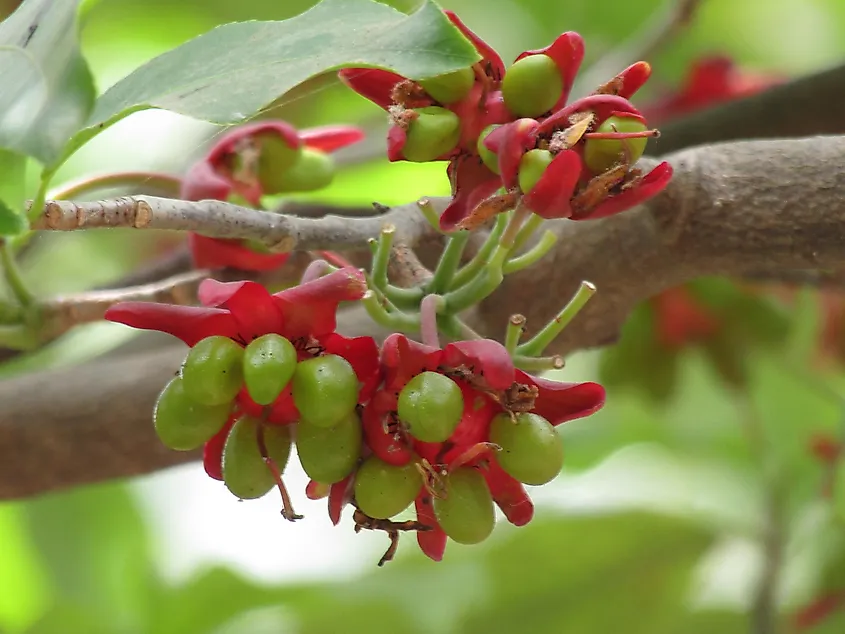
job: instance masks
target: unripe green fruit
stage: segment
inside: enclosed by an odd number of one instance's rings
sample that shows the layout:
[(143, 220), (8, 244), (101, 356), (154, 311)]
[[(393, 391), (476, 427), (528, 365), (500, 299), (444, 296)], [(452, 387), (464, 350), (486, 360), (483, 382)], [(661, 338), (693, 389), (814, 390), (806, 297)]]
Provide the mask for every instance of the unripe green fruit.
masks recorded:
[[(249, 416), (244, 416), (237, 421), (232, 428), (224, 446), (222, 465), (224, 482), (229, 490), (240, 499), (255, 499), (263, 496), (276, 485), (275, 476), (265, 461), (258, 440), (260, 420)], [(273, 460), (280, 472), (284, 470), (289, 457), (291, 443), (290, 432), (288, 426), (264, 425), (262, 430), (263, 442), (268, 457)]]
[(352, 472), (360, 456), (362, 444), (362, 428), (360, 419), (355, 411), (351, 411), (336, 424), (330, 427), (317, 426), (305, 420), (300, 421), (297, 427), (297, 450), (300, 462), (307, 475), (316, 482), (329, 485), (342, 480)]
[(561, 97), (563, 86), (559, 68), (552, 58), (544, 54), (538, 54), (525, 57), (517, 61), (507, 70), (502, 83), (502, 94), (507, 108), (517, 117), (536, 117), (549, 111)]
[(251, 398), (260, 405), (268, 405), (273, 403), (294, 375), (297, 364), (297, 354), (296, 350), (289, 340), (275, 333), (263, 335), (252, 341), (245, 349), (243, 359), (243, 371), (244, 381)]
[(534, 149), (525, 153), (522, 157), (520, 161), (518, 176), (518, 180), (521, 191), (526, 194), (531, 191), (543, 175), (545, 171), (555, 157), (550, 151), (541, 149)]
[(294, 402), (303, 420), (317, 426), (330, 427), (338, 422), (353, 410), (357, 404), (359, 389), (358, 378), (349, 362), (341, 356), (329, 354), (301, 361), (297, 366), (292, 381), (292, 394)]
[(466, 68), (425, 80), (417, 81), (433, 99), (443, 104), (450, 104), (461, 100), (469, 93), (475, 81), (475, 74), (472, 68)]
[(285, 140), (274, 134), (265, 134), (260, 137), (261, 148), (258, 163), (258, 178), (265, 194), (274, 194), (284, 190), (287, 172), (300, 160), (303, 149), (302, 146), (292, 148)]
[(431, 161), (455, 148), (460, 138), (460, 120), (456, 114), (444, 108), (436, 107), (425, 107), (414, 110), (420, 115), (410, 123), (406, 132), (406, 140), (401, 152), (407, 161), (418, 162), (426, 162)]
[(279, 174), (273, 182), (273, 187), (269, 188), (261, 180), (264, 194), (274, 194), (290, 192), (303, 192), (319, 190), (327, 186), (332, 182), (335, 172), (335, 166), (332, 157), (319, 149), (303, 148), (296, 162), (283, 173)]
[(216, 335), (200, 340), (188, 353), (181, 371), (186, 392), (193, 400), (206, 405), (217, 405), (231, 402), (240, 390), (243, 383), (242, 363), (243, 357), (243, 348), (238, 344), (227, 337)]
[(184, 380), (180, 377), (176, 377), (171, 380), (158, 397), (154, 410), (153, 419), (155, 429), (162, 443), (169, 448), (182, 451), (192, 450), (201, 446), (217, 433), (224, 425), (228, 419), (231, 403), (216, 405), (206, 405), (198, 403), (187, 394), (184, 388)]
[(407, 427), (410, 434), (415, 438), (424, 442), (444, 442), (451, 436), (461, 419), (464, 405), (460, 388), (452, 379), (439, 373), (426, 371), (417, 375), (408, 382), (399, 394), (397, 412), (400, 419)]
[(484, 144), (484, 141), (489, 134), (494, 130), (499, 127), (499, 124), (493, 124), (484, 129), (480, 135), (477, 142), (477, 151), (483, 162), (490, 170), (499, 175), (498, 157), (497, 154), (488, 149)]
[[(640, 138), (618, 139), (603, 139), (587, 138), (584, 147), (584, 162), (593, 173), (601, 173), (613, 167), (624, 156), (629, 163), (634, 163), (642, 156), (647, 145), (648, 137)], [(615, 132), (630, 133), (643, 132), (649, 128), (637, 118), (612, 116), (605, 120), (595, 131), (601, 133), (610, 133)]]
[(500, 414), (492, 419), (489, 440), (502, 448), (494, 457), (504, 471), (520, 482), (531, 485), (540, 485), (548, 483), (559, 474), (563, 464), (564, 455), (561, 441), (553, 426), (544, 418), (534, 413), (525, 413), (517, 415), (515, 423), (508, 414)]
[(391, 465), (374, 456), (370, 456), (359, 468), (356, 474), (354, 487), (356, 504), (360, 510), (370, 517), (378, 519), (388, 519), (400, 513), (409, 507), (418, 494), (423, 484), (422, 477), (414, 462), (401, 466)]
[(454, 541), (464, 544), (476, 544), (485, 540), (492, 532), (495, 522), (495, 515), (492, 497), (483, 476), (475, 469), (467, 467), (460, 467), (445, 477), (445, 496), (433, 498), (433, 506), (435, 515), (444, 532)]

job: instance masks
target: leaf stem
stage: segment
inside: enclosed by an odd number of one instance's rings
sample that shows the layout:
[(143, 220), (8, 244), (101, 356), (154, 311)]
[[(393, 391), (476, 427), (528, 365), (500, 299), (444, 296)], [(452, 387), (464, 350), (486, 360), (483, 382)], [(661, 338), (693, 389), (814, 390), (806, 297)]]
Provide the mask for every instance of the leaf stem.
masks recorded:
[(529, 341), (517, 347), (517, 353), (524, 356), (535, 357), (541, 355), (544, 351), (575, 317), (596, 292), (596, 287), (589, 282), (584, 281), (571, 299), (564, 308)]
[(531, 357), (520, 355), (514, 355), (513, 360), (515, 366), (523, 371), (535, 373), (561, 369), (566, 365), (564, 360), (561, 356), (556, 355), (545, 357)]
[(509, 252), (507, 248), (497, 246), (489, 262), (472, 281), (443, 295), (446, 305), (446, 312), (450, 314), (457, 314), (477, 304), (494, 292), (500, 286), (503, 279), (502, 268)]
[(422, 198), (416, 203), (422, 214), (431, 226), (437, 231), (441, 233), (439, 217), (435, 208), (428, 198)]
[(9, 288), (21, 306), (25, 308), (31, 305), (34, 301), (34, 297), (24, 282), (16, 262), (7, 243), (4, 239), (0, 239), (0, 268), (2, 268), (5, 279)]

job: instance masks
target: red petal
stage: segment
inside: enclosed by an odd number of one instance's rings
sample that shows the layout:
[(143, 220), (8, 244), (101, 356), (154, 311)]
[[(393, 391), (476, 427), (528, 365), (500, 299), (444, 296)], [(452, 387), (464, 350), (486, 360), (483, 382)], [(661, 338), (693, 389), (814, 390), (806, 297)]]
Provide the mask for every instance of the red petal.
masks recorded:
[(221, 282), (211, 279), (206, 279), (200, 284), (197, 294), (201, 304), (208, 306), (221, 306), (229, 310), (238, 324), (238, 329), (241, 336), (247, 343), (264, 334), (273, 333), (285, 334), (281, 331), (284, 323), (282, 315), (272, 297), (263, 285), (253, 281), (231, 282)]
[(268, 417), (268, 422), (275, 424), (290, 424), (298, 422), (301, 416), (293, 401), (292, 392), (292, 384), (289, 383), (272, 405), (272, 408)]
[(320, 343), (328, 353), (339, 355), (349, 361), (355, 371), (361, 385), (359, 395), (359, 403), (363, 404), (369, 401), (378, 386), (381, 382), (379, 352), (377, 344), (372, 337), (366, 337), (348, 338), (336, 333), (332, 333), (320, 339)]
[(389, 391), (399, 391), (413, 377), (422, 372), (435, 370), (440, 363), (442, 356), (442, 351), (409, 339), (402, 334), (394, 333), (386, 338), (382, 345), (381, 361), (385, 374), (385, 389)]
[(539, 394), (535, 402), (534, 412), (545, 418), (555, 425), (571, 420), (588, 416), (601, 409), (605, 401), (605, 390), (601, 385), (592, 382), (576, 383), (565, 383), (532, 376), (516, 369), (517, 381), (524, 384), (535, 385), (539, 388)]
[(540, 125), (535, 119), (523, 118), (497, 128), (485, 138), (485, 146), (497, 154), (499, 171), (504, 185), (508, 190), (517, 186), (518, 182), (519, 165), (525, 152), (535, 147), (537, 140), (536, 132)]
[(189, 346), (193, 346), (199, 341), (209, 336), (220, 335), (235, 339), (238, 338), (238, 327), (232, 315), (227, 311), (215, 308), (171, 305), (148, 302), (122, 302), (110, 307), (104, 315), (104, 319), (139, 329), (155, 330), (173, 335), (181, 340)]
[(610, 196), (583, 216), (572, 217), (573, 220), (597, 219), (617, 214), (644, 202), (662, 191), (670, 182), (673, 172), (672, 166), (667, 162), (663, 162), (658, 165), (635, 185), (619, 194)]
[(281, 138), (288, 146), (294, 149), (300, 147), (301, 143), (297, 129), (287, 122), (279, 120), (263, 120), (247, 124), (239, 125), (223, 135), (214, 143), (207, 156), (207, 161), (216, 167), (230, 155), (237, 152), (239, 144), (245, 139), (264, 134), (274, 134)]
[(450, 368), (456, 368), (462, 365), (472, 369), (473, 373), (483, 378), (486, 384), (494, 390), (503, 390), (508, 388), (514, 383), (514, 366), (510, 355), (505, 347), (499, 342), (488, 339), (473, 340), (457, 342), (448, 344), (443, 350), (443, 365)]
[(209, 162), (203, 160), (193, 165), (188, 171), (182, 181), (180, 192), (180, 199), (194, 201), (213, 199), (218, 200), (227, 200), (232, 190), (232, 181), (217, 173)]
[(359, 94), (386, 110), (393, 104), (392, 93), (396, 84), (402, 82), (405, 78), (392, 72), (380, 69), (354, 68), (346, 68), (338, 72), (339, 79)]
[(558, 109), (567, 101), (575, 79), (584, 57), (585, 49), (583, 38), (577, 32), (564, 32), (553, 43), (545, 48), (527, 51), (518, 56), (515, 61), (531, 55), (545, 54), (554, 60), (559, 70), (563, 87), (562, 95), (553, 107), (552, 112)]
[(309, 335), (318, 337), (335, 331), (336, 323), (336, 312), (339, 304), (344, 301), (352, 301), (360, 299), (367, 290), (364, 274), (358, 269), (348, 267), (336, 271), (315, 280), (281, 291), (273, 296), (275, 301), (283, 316), (284, 330), (282, 334), (291, 339)]
[(387, 156), (389, 161), (393, 162), (405, 160), (403, 153), (403, 149), (407, 139), (407, 134), (406, 130), (396, 125), (391, 125), (388, 131), (387, 140)]
[(461, 155), (451, 161), (448, 169), (452, 186), (453, 199), (440, 217), (440, 228), (444, 231), (453, 231), (470, 213), (477, 205), (490, 196), (501, 187), (501, 178), (486, 167), (477, 155)]
[(614, 113), (630, 113), (639, 114), (638, 110), (625, 98), (617, 95), (605, 94), (598, 95), (590, 95), (577, 100), (557, 111), (553, 115), (542, 121), (538, 130), (538, 134), (549, 134), (555, 129), (565, 129), (571, 126), (570, 117), (574, 114), (587, 111), (595, 112), (597, 125)]
[(284, 265), (290, 257), (290, 253), (270, 254), (259, 253), (250, 249), (237, 240), (217, 239), (190, 233), (188, 239), (195, 267), (215, 269), (230, 267), (246, 271), (267, 271), (274, 270)]
[(223, 481), (222, 466), (222, 456), (226, 440), (230, 431), (238, 416), (232, 415), (222, 429), (209, 440), (206, 443), (203, 450), (203, 463), (206, 473), (212, 478), (216, 480)]
[(351, 499), (352, 482), (354, 476), (354, 472), (341, 481), (333, 484), (332, 484), (329, 492), (328, 501), (328, 511), (330, 519), (334, 525), (338, 525), (340, 521), (343, 508), (348, 504)]
[(505, 472), (494, 458), (488, 464), (487, 469), (481, 469), (491, 493), (493, 499), (505, 515), (509, 522), (517, 526), (527, 525), (533, 517), (534, 506), (524, 486)]
[(523, 196), (523, 203), (536, 214), (546, 219), (557, 218), (568, 218), (571, 214), (570, 202), (581, 174), (582, 168), (582, 159), (575, 150), (565, 150), (556, 155), (532, 190)]
[(453, 11), (448, 10), (444, 10), (444, 13), (448, 18), (461, 32), (465, 37), (471, 41), (484, 60), (489, 63), (492, 77), (499, 82), (503, 78), (505, 71), (505, 67), (501, 58), (494, 49), (464, 24)]
[(362, 419), (364, 436), (367, 445), (377, 457), (389, 464), (397, 466), (402, 466), (409, 463), (414, 454), (406, 442), (396, 438), (397, 433), (401, 432), (390, 433), (386, 428), (387, 413), (380, 409), (375, 402), (371, 401), (364, 409)]
[(651, 75), (651, 66), (646, 62), (640, 61), (633, 64), (618, 74), (616, 79), (621, 80), (622, 85), (618, 92), (619, 96), (629, 99), (635, 93), (644, 85)]
[(363, 140), (366, 137), (364, 131), (354, 126), (334, 125), (306, 129), (299, 132), (299, 138), (306, 147), (329, 153)]
[[(461, 381), (458, 381), (463, 396), (464, 406), (461, 420), (455, 430), (446, 443), (424, 443), (416, 442), (414, 446), (418, 454), (427, 459), (433, 464), (440, 464), (451, 465), (470, 449), (488, 440), (491, 420), (502, 410), (490, 398)], [(446, 448), (445, 452), (441, 451)]]
[(441, 561), (445, 552), (447, 537), (437, 521), (432, 506), (430, 493), (422, 488), (415, 501), (415, 506), (418, 523), (431, 527), (431, 530), (417, 532), (417, 540), (420, 548), (425, 555), (435, 561)]

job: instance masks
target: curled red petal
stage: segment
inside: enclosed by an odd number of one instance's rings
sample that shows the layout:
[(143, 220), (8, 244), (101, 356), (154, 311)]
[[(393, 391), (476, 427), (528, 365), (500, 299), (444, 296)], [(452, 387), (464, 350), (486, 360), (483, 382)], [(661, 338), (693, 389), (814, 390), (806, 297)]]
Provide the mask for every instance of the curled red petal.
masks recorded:
[(329, 153), (358, 142), (365, 138), (365, 133), (359, 127), (342, 125), (330, 125), (300, 130), (299, 137), (305, 147)]
[(448, 170), (452, 186), (452, 200), (441, 216), (439, 222), (441, 230), (449, 232), (455, 230), (462, 220), (468, 217), (475, 207), (501, 187), (501, 178), (486, 167), (477, 155), (464, 154), (455, 158), (450, 162)]
[(525, 152), (535, 147), (537, 140), (536, 132), (540, 125), (535, 119), (523, 118), (502, 126), (492, 131), (485, 140), (485, 146), (497, 154), (499, 171), (504, 186), (509, 189), (517, 186), (520, 162)]
[(662, 162), (641, 179), (634, 185), (618, 194), (610, 196), (587, 213), (577, 217), (572, 216), (572, 220), (598, 219), (617, 214), (644, 202), (662, 191), (670, 182), (673, 172), (672, 166), (667, 162)]
[(407, 133), (405, 129), (396, 125), (391, 125), (388, 130), (387, 141), (387, 152), (388, 160), (392, 162), (405, 160), (403, 150), (405, 144), (407, 140)]
[(417, 521), (431, 530), (417, 531), (417, 541), (422, 552), (433, 561), (441, 561), (445, 552), (447, 537), (445, 533), (438, 523), (433, 509), (431, 495), (426, 489), (422, 488), (415, 501)]
[(123, 302), (112, 306), (107, 310), (104, 316), (106, 320), (145, 330), (155, 330), (175, 336), (189, 346), (195, 345), (198, 341), (213, 335), (221, 335), (235, 339), (239, 336), (237, 323), (229, 311), (215, 308), (171, 305), (148, 302)]
[(260, 135), (270, 134), (280, 137), (290, 148), (295, 149), (302, 146), (297, 129), (289, 123), (279, 120), (262, 120), (246, 124), (238, 125), (223, 135), (216, 141), (207, 154), (207, 161), (216, 167), (230, 155), (238, 151), (239, 145), (246, 139)]
[(366, 444), (375, 455), (386, 463), (397, 466), (402, 466), (409, 463), (412, 458), (413, 453), (408, 443), (404, 441), (401, 430), (389, 428), (390, 422), (389, 414), (381, 409), (375, 398), (364, 408), (362, 419), (362, 426)]
[(488, 464), (487, 468), (481, 470), (494, 501), (501, 510), (509, 522), (516, 526), (522, 526), (528, 524), (533, 517), (534, 506), (524, 486), (505, 472), (494, 458)]
[(618, 95), (606, 94), (594, 94), (579, 99), (565, 106), (546, 119), (542, 121), (538, 130), (538, 134), (548, 134), (557, 129), (564, 129), (570, 127), (571, 123), (570, 118), (573, 114), (589, 111), (595, 113), (597, 126), (613, 113), (630, 113), (639, 114), (639, 110), (628, 100)]
[(581, 158), (575, 150), (564, 150), (556, 155), (534, 187), (523, 198), (524, 205), (538, 215), (546, 219), (570, 217), (572, 212), (570, 205), (570, 201), (580, 178), (583, 166)]
[(274, 270), (284, 265), (290, 257), (290, 253), (271, 254), (259, 253), (245, 246), (239, 240), (217, 239), (191, 233), (188, 238), (194, 264), (198, 268), (216, 269), (229, 267), (247, 271), (267, 271)]
[(291, 339), (309, 335), (317, 336), (326, 335), (334, 331), (336, 326), (336, 312), (340, 302), (359, 300), (367, 290), (365, 277), (361, 271), (353, 267), (347, 267), (333, 272), (315, 280), (281, 291), (273, 296), (276, 303), (283, 316), (284, 328), (284, 335)]
[(449, 10), (444, 10), (444, 13), (448, 18), (461, 32), (466, 38), (470, 40), (485, 62), (487, 62), (490, 74), (494, 80), (499, 81), (504, 77), (505, 69), (504, 63), (498, 53), (488, 44), (464, 24), (454, 12)]
[(369, 401), (381, 381), (380, 363), (378, 346), (373, 338), (365, 336), (353, 338), (348, 338), (336, 333), (332, 333), (318, 339), (326, 352), (338, 355), (346, 359), (352, 366), (360, 382), (359, 403), (363, 404)]
[(461, 366), (472, 368), (474, 373), (483, 379), (487, 386), (495, 390), (503, 390), (509, 388), (514, 382), (514, 367), (511, 356), (503, 345), (495, 340), (487, 339), (480, 339), (450, 343), (444, 347), (442, 364), (447, 367), (454, 368)]
[(585, 53), (585, 46), (583, 38), (577, 32), (564, 32), (550, 45), (544, 48), (526, 51), (519, 55), (515, 61), (533, 55), (544, 54), (549, 56), (556, 64), (560, 73), (563, 89), (560, 97), (553, 107), (552, 112), (558, 109), (567, 101)]
[(534, 412), (545, 418), (553, 425), (588, 416), (599, 410), (604, 404), (606, 395), (604, 389), (601, 385), (592, 382), (576, 383), (568, 383), (555, 381), (529, 375), (520, 370), (516, 370), (518, 383), (538, 386), (539, 392), (535, 404)]
[(229, 433), (237, 418), (234, 414), (228, 420), (222, 429), (209, 440), (205, 444), (203, 450), (203, 463), (204, 469), (209, 476), (214, 479), (219, 481), (223, 481), (222, 465), (222, 457), (225, 444)]
[(385, 389), (389, 391), (399, 391), (413, 377), (422, 372), (436, 369), (442, 360), (442, 351), (407, 338), (401, 334), (395, 333), (388, 336), (382, 344), (381, 362), (385, 373)]
[(621, 86), (618, 91), (619, 96), (629, 99), (646, 83), (651, 74), (651, 65), (643, 61), (638, 61), (622, 71), (618, 74), (616, 79), (621, 82)]
[(346, 68), (337, 72), (340, 80), (359, 94), (386, 110), (393, 104), (392, 93), (395, 86), (406, 79), (402, 76), (392, 72), (380, 69), (362, 68)]
[(282, 315), (273, 298), (264, 286), (254, 281), (222, 282), (212, 279), (207, 279), (202, 281), (197, 292), (198, 298), (203, 305), (208, 306), (223, 307), (230, 311), (237, 323), (240, 335), (247, 343), (262, 335), (270, 333), (282, 333), (284, 323)]
[(340, 521), (343, 508), (348, 504), (351, 499), (352, 484), (354, 476), (354, 472), (339, 482), (332, 484), (328, 496), (328, 513), (333, 525), (338, 525)]
[(212, 165), (206, 159), (194, 164), (188, 171), (182, 180), (180, 191), (180, 199), (193, 201), (208, 200), (227, 200), (233, 189), (233, 184), (229, 179), (217, 173)]

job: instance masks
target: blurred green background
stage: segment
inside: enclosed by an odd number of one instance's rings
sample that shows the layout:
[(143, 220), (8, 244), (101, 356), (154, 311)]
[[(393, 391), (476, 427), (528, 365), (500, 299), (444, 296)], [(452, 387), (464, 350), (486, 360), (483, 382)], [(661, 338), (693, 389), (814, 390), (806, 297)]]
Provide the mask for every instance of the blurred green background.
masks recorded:
[[(351, 521), (332, 528), (322, 502), (304, 502), (304, 475), (291, 476), (305, 520), (292, 526), (279, 517), (276, 500), (239, 503), (195, 464), (125, 483), (112, 483), (17, 503), (0, 503), (0, 631), (4, 633), (214, 634), (313, 633), (564, 633), (625, 632), (630, 634), (763, 632), (753, 616), (763, 591), (767, 536), (774, 522), (781, 536), (776, 605), (783, 631), (791, 631), (788, 615), (825, 592), (845, 587), (845, 531), (821, 493), (825, 470), (806, 448), (815, 433), (841, 434), (845, 381), (838, 366), (820, 368), (809, 362), (819, 318), (811, 296), (790, 314), (790, 331), (781, 348), (755, 353), (750, 388), (742, 393), (726, 387), (698, 351), (681, 354), (676, 391), (660, 404), (633, 390), (611, 390), (607, 408), (589, 419), (566, 424), (563, 433), (569, 457), (562, 478), (532, 493), (538, 505), (535, 521), (520, 530), (502, 523), (487, 543), (473, 548), (450, 544), (442, 564), (423, 559), (412, 538), (401, 541), (398, 559), (381, 570), (374, 566), (386, 544), (383, 534), (353, 534)], [(836, 0), (704, 0), (694, 26), (651, 61), (656, 72), (644, 99), (668, 91), (681, 80), (691, 61), (706, 53), (727, 53), (745, 68), (793, 76), (840, 62), (845, 55), (845, 3)], [(82, 34), (83, 49), (102, 91), (143, 62), (221, 23), (238, 20), (288, 18), (314, 3), (300, 0), (105, 0), (91, 2)], [(455, 0), (443, 2), (509, 59), (525, 49), (544, 46), (563, 30), (578, 30), (586, 38), (589, 62), (624, 42), (667, 6), (659, 0)], [(40, 236), (25, 258), (25, 274), (34, 291), (46, 294), (80, 290), (118, 278), (171, 243), (160, 236), (114, 231)], [(167, 113), (151, 111), (135, 114), (97, 138), (64, 168), (57, 182), (91, 173), (129, 169), (180, 172), (200, 154), (216, 128)], [(377, 162), (346, 169), (319, 198), (348, 204), (393, 203), (449, 192), (443, 166)], [(275, 113), (300, 126), (339, 122), (381, 123), (378, 109), (331, 81), (316, 80), (282, 101)], [(81, 328), (35, 355), (0, 366), (0, 376), (73, 363), (103, 352), (132, 336), (126, 329), (105, 323)], [(576, 381), (598, 376), (598, 353), (571, 358), (563, 375)], [(825, 634), (845, 631), (841, 613), (810, 631)], [(758, 425), (763, 441), (749, 440), (749, 425)], [(413, 2), (391, 2), (407, 10)]]

